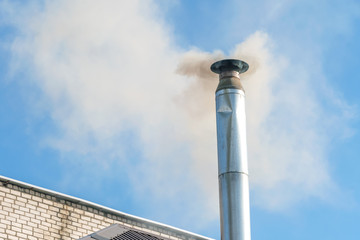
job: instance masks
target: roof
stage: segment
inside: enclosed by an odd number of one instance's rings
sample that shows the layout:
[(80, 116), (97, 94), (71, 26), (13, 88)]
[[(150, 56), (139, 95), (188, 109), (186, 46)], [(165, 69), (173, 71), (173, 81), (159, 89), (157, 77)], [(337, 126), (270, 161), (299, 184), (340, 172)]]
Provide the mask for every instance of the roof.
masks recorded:
[(169, 238), (156, 235), (156, 236), (136, 229), (132, 229), (122, 225), (118, 224), (114, 224), (104, 229), (80, 239), (78, 240), (168, 240)]
[[(2, 182), (6, 185), (10, 184), (26, 189), (32, 190), (41, 193), (49, 195), (58, 199), (78, 204), (95, 209), (104, 213), (113, 215), (118, 216), (127, 221), (131, 221), (144, 228), (152, 230), (159, 232), (173, 233), (169, 235), (183, 236), (187, 239), (202, 240), (212, 240), (212, 239), (184, 230), (164, 224), (153, 221), (143, 218), (132, 215), (116, 210), (85, 200), (40, 187), (5, 177), (0, 175), (0, 182)], [(108, 228), (102, 230), (98, 232), (99, 234), (104, 233), (101, 231), (110, 232), (114, 230), (118, 231), (120, 227), (113, 226), (113, 225)], [(102, 240), (109, 239), (130, 239), (128, 238), (106, 238), (104, 239), (98, 238)], [(165, 238), (147, 238), (150, 239), (167, 239)], [(90, 239), (92, 240), (97, 238), (83, 238), (86, 239)], [(132, 232), (142, 232), (137, 230)], [(121, 228), (126, 229), (126, 226)], [(130, 231), (129, 234), (133, 234)]]

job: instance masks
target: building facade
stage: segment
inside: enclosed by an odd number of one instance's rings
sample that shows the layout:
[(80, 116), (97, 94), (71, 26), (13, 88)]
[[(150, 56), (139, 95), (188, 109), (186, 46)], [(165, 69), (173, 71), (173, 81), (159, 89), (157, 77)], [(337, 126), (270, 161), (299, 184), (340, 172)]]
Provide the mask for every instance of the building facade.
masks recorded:
[(98, 239), (102, 240), (111, 239), (175, 239), (210, 240), (208, 238), (163, 224), (155, 222), (127, 214), (93, 203), (77, 198), (18, 181), (6, 177), (0, 176), (0, 239), (11, 239), (15, 240), (26, 239), (33, 240), (42, 239), (51, 240), (89, 239)]

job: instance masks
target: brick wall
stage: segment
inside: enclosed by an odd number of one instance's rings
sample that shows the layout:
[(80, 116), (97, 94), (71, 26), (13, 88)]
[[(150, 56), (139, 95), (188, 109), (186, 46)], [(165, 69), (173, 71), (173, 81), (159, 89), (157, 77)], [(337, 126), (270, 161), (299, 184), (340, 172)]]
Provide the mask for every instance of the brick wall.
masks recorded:
[(141, 219), (94, 204), (64, 195), (27, 185), (5, 180), (0, 178), (0, 239), (27, 239), (31, 240), (40, 239), (48, 239), (46, 240), (60, 239), (64, 240), (77, 239), (95, 232), (111, 225), (115, 223), (119, 223), (126, 226), (160, 236), (173, 239), (201, 239), (172, 229), (163, 225), (145, 221)]

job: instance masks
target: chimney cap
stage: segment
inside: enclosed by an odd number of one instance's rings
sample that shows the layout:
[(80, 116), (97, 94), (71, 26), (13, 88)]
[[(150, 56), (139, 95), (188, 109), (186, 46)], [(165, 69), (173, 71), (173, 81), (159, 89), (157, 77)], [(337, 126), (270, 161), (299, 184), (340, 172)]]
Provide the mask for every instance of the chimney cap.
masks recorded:
[(215, 73), (217, 73), (219, 74), (226, 71), (236, 71), (240, 73), (246, 72), (248, 70), (249, 66), (246, 62), (236, 59), (225, 59), (216, 62), (212, 64), (210, 69)]

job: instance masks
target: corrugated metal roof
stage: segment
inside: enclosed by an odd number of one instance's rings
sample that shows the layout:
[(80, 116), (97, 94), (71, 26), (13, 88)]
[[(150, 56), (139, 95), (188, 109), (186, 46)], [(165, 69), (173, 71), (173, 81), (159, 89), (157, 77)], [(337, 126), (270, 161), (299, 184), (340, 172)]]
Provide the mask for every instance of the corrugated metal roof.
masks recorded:
[(167, 238), (163, 236), (160, 236), (160, 234), (151, 234), (137, 229), (133, 229), (119, 224), (114, 224), (110, 226), (97, 232), (80, 239), (81, 240), (168, 240), (171, 238)]
[(128, 239), (137, 240), (160, 240), (160, 238), (153, 236), (149, 234), (142, 233), (137, 231), (129, 230), (110, 239), (113, 240), (130, 240)]

